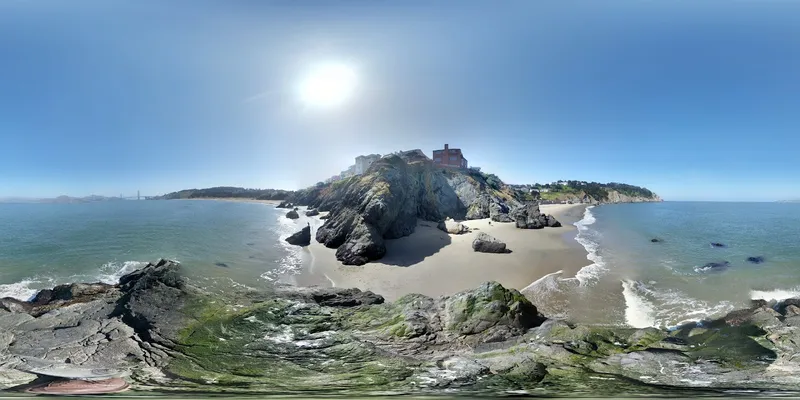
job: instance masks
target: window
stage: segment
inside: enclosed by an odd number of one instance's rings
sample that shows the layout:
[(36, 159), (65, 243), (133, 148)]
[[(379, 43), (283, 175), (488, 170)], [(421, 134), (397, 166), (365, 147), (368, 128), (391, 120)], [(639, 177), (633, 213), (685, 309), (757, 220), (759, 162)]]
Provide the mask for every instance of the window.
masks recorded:
[(457, 161), (458, 159), (458, 157), (456, 156), (450, 156), (450, 161)]
[(437, 162), (441, 162), (441, 158), (439, 157), (437, 157), (433, 159), (435, 160), (433, 161)]

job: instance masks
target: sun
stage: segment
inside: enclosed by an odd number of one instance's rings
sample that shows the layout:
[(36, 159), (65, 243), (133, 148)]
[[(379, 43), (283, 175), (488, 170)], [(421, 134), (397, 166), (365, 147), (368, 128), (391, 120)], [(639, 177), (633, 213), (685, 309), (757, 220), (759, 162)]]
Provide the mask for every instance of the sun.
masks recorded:
[(311, 70), (302, 82), (300, 86), (300, 99), (307, 105), (319, 107), (333, 107), (338, 106), (346, 102), (352, 96), (357, 84), (357, 79), (355, 71), (347, 65), (336, 63), (320, 64)]

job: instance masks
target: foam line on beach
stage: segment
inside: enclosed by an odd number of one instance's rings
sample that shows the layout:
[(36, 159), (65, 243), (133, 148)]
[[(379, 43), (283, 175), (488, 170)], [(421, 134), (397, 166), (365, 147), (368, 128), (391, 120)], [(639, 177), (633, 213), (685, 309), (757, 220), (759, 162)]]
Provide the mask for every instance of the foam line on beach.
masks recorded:
[(590, 206), (585, 209), (583, 218), (575, 223), (578, 232), (575, 238), (577, 242), (583, 246), (587, 253), (587, 259), (593, 263), (580, 269), (575, 276), (581, 286), (586, 286), (598, 279), (607, 270), (605, 262), (602, 257), (598, 254), (599, 245), (590, 238), (589, 226), (595, 223), (596, 219), (594, 215), (591, 211), (595, 206)]

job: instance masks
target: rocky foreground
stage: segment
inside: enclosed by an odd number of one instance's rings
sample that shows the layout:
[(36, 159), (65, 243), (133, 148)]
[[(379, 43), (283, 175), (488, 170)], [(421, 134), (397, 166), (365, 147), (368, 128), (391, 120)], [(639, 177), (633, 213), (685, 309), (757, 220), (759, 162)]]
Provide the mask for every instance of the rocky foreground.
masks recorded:
[(760, 303), (699, 327), (694, 324), (674, 331), (578, 326), (546, 318), (520, 293), (490, 282), (472, 290), (437, 299), (411, 294), (389, 305), (378, 295), (353, 289), (327, 289), (280, 287), (271, 292), (234, 292), (223, 300), (192, 286), (181, 276), (179, 263), (163, 260), (121, 278), (119, 285), (65, 285), (41, 293), (31, 303), (4, 299), (0, 304), (0, 389), (15, 390), (47, 377), (70, 378), (61, 385), (67, 388), (79, 381), (122, 377), (136, 390), (212, 392), (313, 393), (438, 392), (445, 388), (494, 393), (512, 390), (529, 390), (535, 393), (603, 394), (660, 392), (690, 388), (706, 390), (744, 389), (797, 390), (800, 386), (798, 355), (800, 351), (800, 299), (776, 304)]

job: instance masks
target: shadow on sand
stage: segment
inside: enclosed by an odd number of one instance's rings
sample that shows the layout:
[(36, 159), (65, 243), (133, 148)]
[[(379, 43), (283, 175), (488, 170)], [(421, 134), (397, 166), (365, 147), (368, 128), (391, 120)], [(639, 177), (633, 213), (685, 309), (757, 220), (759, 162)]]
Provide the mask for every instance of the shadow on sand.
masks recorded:
[(415, 231), (412, 235), (396, 239), (386, 240), (386, 247), (387, 249), (386, 256), (377, 261), (384, 264), (405, 267), (412, 266), (437, 253), (443, 248), (452, 242), (450, 235), (436, 228), (436, 223), (426, 221), (424, 222), (420, 221), (417, 226)]

